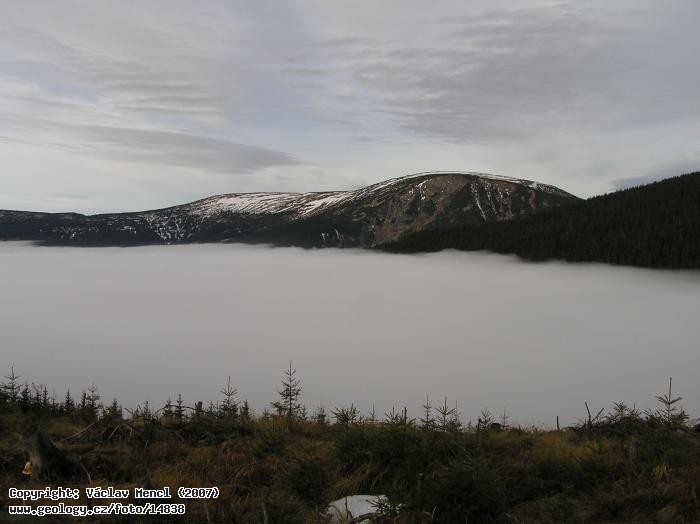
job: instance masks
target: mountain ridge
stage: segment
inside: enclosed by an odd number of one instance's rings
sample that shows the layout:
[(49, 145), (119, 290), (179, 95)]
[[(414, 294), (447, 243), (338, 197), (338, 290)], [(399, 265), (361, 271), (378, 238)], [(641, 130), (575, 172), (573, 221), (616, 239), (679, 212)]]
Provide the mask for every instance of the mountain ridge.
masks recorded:
[(426, 230), (451, 224), (475, 223), (516, 218), (577, 200), (574, 196), (554, 186), (529, 180), (463, 171), (433, 171), (413, 174), (376, 183), (356, 190), (300, 193), (280, 192), (233, 193), (212, 196), (184, 204), (146, 211), (84, 215), (76, 213), (52, 213), (0, 210), (0, 239), (34, 240), (48, 243), (118, 245), (228, 241), (261, 242), (308, 247), (371, 247), (395, 240), (408, 232)]

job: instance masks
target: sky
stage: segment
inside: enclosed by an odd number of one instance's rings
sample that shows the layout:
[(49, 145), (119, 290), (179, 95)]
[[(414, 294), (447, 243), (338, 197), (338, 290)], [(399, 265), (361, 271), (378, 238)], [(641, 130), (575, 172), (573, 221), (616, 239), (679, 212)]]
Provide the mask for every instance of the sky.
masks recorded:
[(698, 65), (700, 3), (694, 0), (508, 1), (326, 0), (125, 1), (121, 2), (0, 0), (0, 208), (82, 212), (133, 211), (173, 205), (220, 193), (259, 191), (317, 191), (353, 189), (386, 179), (429, 170), (477, 171), (547, 182), (584, 197), (700, 169), (700, 69)]
[(697, 349), (700, 274), (589, 264), (523, 263), (514, 258), (480, 253), (446, 252), (423, 255), (396, 255), (358, 250), (314, 250), (223, 244), (104, 248), (36, 247), (28, 243), (0, 242), (0, 324), (3, 376), (13, 367), (23, 382), (43, 384), (61, 400), (68, 388), (75, 397), (94, 382), (107, 404), (115, 397), (129, 409), (146, 401), (158, 408), (181, 393), (186, 403), (219, 401), (229, 375), (239, 401), (247, 398), (258, 414), (276, 399), (282, 376), (291, 359), (302, 383), (302, 400), (311, 412), (321, 404), (327, 410), (353, 403), (365, 415), (374, 405), (378, 415), (405, 406), (417, 417), (428, 394), (436, 406), (447, 396), (451, 406), (456, 401), (464, 419), (475, 421), (483, 407), (500, 414), (504, 408), (515, 423), (554, 426), (557, 415), (564, 426), (586, 416), (585, 401), (594, 413), (619, 401), (644, 409), (659, 407), (653, 396), (665, 393), (671, 376), (675, 394), (693, 419), (700, 417), (700, 353)]

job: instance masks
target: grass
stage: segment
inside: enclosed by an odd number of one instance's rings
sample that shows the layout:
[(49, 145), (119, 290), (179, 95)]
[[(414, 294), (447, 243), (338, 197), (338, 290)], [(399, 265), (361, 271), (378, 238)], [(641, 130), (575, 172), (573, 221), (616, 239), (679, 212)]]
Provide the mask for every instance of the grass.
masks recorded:
[[(449, 432), (383, 424), (323, 425), (308, 421), (296, 421), (290, 426), (284, 418), (250, 419), (235, 431), (228, 429), (217, 435), (217, 423), (210, 421), (207, 430), (212, 438), (201, 438), (195, 428), (204, 422), (195, 417), (175, 425), (149, 424), (107, 440), (100, 421), (79, 436), (59, 444), (66, 452), (80, 459), (93, 477), (93, 485), (127, 488), (141, 487), (218, 486), (222, 494), (217, 500), (187, 502), (187, 513), (181, 522), (207, 522), (207, 512), (211, 522), (263, 522), (263, 505), (269, 522), (320, 522), (328, 501), (350, 494), (367, 493), (386, 494), (392, 502), (401, 503), (403, 522), (418, 521), (419, 515), (432, 514), (434, 522), (556, 522), (653, 522), (657, 517), (670, 522), (700, 522), (700, 439), (697, 434), (664, 426), (644, 425), (625, 435), (608, 436), (594, 427), (571, 431), (486, 430)], [(23, 460), (21, 431), (30, 425), (29, 415), (11, 414), (0, 416), (4, 429), (0, 443), (0, 485), (3, 495), (17, 483)], [(82, 430), (86, 424), (69, 416), (39, 417), (39, 425), (56, 443)]]
[[(124, 418), (118, 405), (102, 408), (96, 393), (69, 409), (39, 396), (9, 396), (7, 384), (0, 392), (0, 510), (6, 515), (8, 488), (20, 486), (20, 472), (27, 457), (24, 438), (28, 431), (38, 427), (69, 455), (78, 459), (90, 473), (92, 486), (124, 488), (169, 486), (175, 495), (178, 487), (219, 487), (220, 495), (216, 500), (186, 500), (186, 516), (153, 518), (138, 522), (326, 523), (325, 509), (330, 501), (354, 494), (382, 494), (388, 497), (382, 522), (489, 523), (700, 522), (700, 433), (677, 403), (669, 385), (668, 395), (658, 397), (663, 409), (643, 414), (622, 404), (615, 404), (609, 413), (591, 417), (573, 429), (548, 431), (489, 424), (489, 417), (464, 427), (455, 416), (442, 424), (432, 421), (429, 408), (422, 422), (408, 417), (405, 411), (386, 413), (384, 420), (364, 419), (352, 410), (334, 410), (336, 423), (295, 414), (251, 416), (228, 397), (226, 405), (188, 411), (139, 409)], [(28, 487), (51, 485), (85, 488), (88, 483), (65, 480), (51, 482), (35, 477)], [(100, 522), (135, 522), (132, 516), (101, 517)]]

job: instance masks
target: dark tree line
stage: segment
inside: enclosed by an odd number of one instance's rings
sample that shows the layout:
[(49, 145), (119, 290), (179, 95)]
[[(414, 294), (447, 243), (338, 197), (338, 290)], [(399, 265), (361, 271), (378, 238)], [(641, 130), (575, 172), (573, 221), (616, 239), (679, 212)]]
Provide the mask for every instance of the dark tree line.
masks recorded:
[(110, 405), (106, 406), (101, 402), (101, 397), (96, 386), (92, 384), (87, 390), (83, 390), (79, 398), (74, 398), (68, 389), (63, 399), (58, 399), (54, 393), (49, 391), (46, 385), (33, 383), (21, 382), (21, 376), (16, 374), (12, 367), (10, 373), (2, 378), (6, 380), (0, 383), (0, 414), (17, 412), (37, 416), (43, 415), (54, 416), (72, 415), (79, 419), (87, 421), (94, 421), (101, 417), (121, 417), (123, 411), (115, 399)]
[(551, 259), (587, 262), (595, 262), (656, 268), (700, 268), (700, 171), (643, 186), (627, 189), (577, 202), (521, 219), (417, 233), (382, 247), (388, 251), (409, 253), (414, 252), (437, 251), (448, 248), (463, 250), (485, 250), (506, 254), (516, 254), (524, 258), (537, 261)]

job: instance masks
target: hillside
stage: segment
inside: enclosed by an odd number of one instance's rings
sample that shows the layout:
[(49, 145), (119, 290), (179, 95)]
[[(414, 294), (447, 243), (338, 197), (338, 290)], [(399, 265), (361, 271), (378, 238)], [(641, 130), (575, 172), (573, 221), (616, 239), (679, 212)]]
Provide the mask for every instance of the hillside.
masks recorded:
[(355, 190), (317, 193), (238, 193), (214, 196), (187, 204), (152, 211), (90, 215), (71, 213), (41, 213), (21, 211), (0, 211), (0, 240), (30, 240), (69, 245), (126, 245), (204, 242), (261, 242), (308, 247), (371, 247), (395, 240), (409, 233), (453, 226), (516, 218), (575, 201), (576, 197), (552, 186), (530, 181), (476, 173), (430, 172), (393, 179)]
[(447, 249), (470, 250), (485, 250), (506, 254), (515, 254), (526, 259), (538, 261), (552, 259), (585, 262), (597, 262), (655, 268), (700, 268), (700, 172), (695, 172), (646, 185), (574, 202), (570, 205), (516, 220), (443, 228), (437, 231), (415, 233), (382, 247), (390, 252), (411, 253)]

